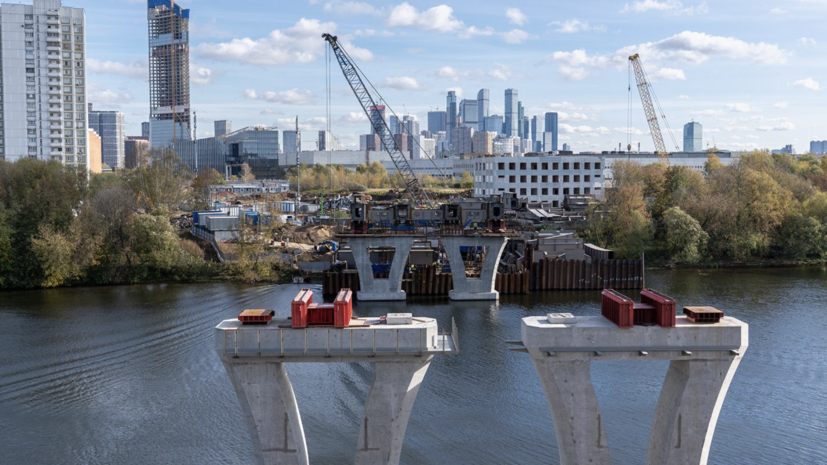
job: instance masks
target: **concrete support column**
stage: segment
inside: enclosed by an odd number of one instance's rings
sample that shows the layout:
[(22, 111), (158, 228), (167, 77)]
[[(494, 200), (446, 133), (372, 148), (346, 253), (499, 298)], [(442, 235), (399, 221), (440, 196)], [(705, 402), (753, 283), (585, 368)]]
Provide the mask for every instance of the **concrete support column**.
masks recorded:
[(659, 399), (653, 422), (646, 464), (655, 465), (684, 465), (695, 464), (706, 465), (714, 432), (720, 411), (730, 384), (742, 357), (723, 352), (715, 354), (720, 358), (709, 360), (672, 360), (670, 364)]
[(301, 419), (292, 387), (283, 363), (264, 361), (244, 361), (221, 357), (226, 369), (231, 379), (240, 403), (252, 440), (257, 465), (309, 465), (308, 453)]
[[(396, 237), (380, 237), (366, 236), (364, 237), (350, 237), (348, 241), (351, 247), (360, 281), (360, 289), (358, 293), (358, 299), (362, 301), (405, 301), (406, 293), (401, 289), (403, 276), (414, 238), (402, 236)], [(374, 278), (368, 248), (395, 248), (394, 255), (389, 274), (389, 278), (381, 279)]]
[(424, 378), (433, 356), (428, 356), (409, 362), (377, 362), (375, 376), (367, 400), (356, 449), (355, 465), (394, 465), (399, 463), (406, 428), (417, 393)]
[[(498, 300), (499, 294), (495, 289), (497, 268), (507, 241), (507, 237), (492, 237), (488, 236), (472, 237), (460, 236), (456, 237), (444, 236), (441, 240), (450, 264), (453, 280), (453, 290), (449, 292), (449, 299), (460, 301), (487, 300)], [(488, 247), (488, 252), (482, 267), (480, 278), (468, 278), (461, 253), (461, 247)]]
[(552, 416), (558, 446), (561, 465), (578, 465), (583, 464), (608, 465), (612, 463), (610, 450), (598, 403), (590, 375), (591, 362), (587, 360), (567, 361), (550, 361), (548, 357), (532, 353), (532, 360), (542, 382)]

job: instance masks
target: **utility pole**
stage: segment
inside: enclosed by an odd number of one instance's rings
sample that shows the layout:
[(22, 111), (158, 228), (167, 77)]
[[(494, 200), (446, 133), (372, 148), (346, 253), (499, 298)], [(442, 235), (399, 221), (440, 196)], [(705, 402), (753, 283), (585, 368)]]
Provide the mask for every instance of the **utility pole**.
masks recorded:
[(300, 160), (301, 142), (299, 129), (298, 116), (296, 116), (295, 124), (296, 138), (296, 157), (297, 179), (297, 188), (296, 199), (295, 214), (294, 216), (296, 221), (298, 220), (299, 210), (300, 205), (301, 201), (300, 180)]
[(195, 145), (195, 167), (194, 167), (197, 175), (199, 171), (198, 168), (198, 156), (197, 133), (197, 113), (193, 111), (193, 141)]

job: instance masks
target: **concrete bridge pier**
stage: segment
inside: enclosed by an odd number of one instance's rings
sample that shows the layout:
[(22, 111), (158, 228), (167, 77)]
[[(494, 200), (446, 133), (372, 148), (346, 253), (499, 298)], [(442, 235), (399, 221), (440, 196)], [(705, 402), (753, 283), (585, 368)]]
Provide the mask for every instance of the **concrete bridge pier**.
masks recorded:
[[(366, 236), (362, 237), (354, 236), (349, 236), (348, 241), (351, 247), (360, 281), (360, 289), (357, 296), (360, 301), (406, 301), (406, 294), (401, 288), (406, 265), (415, 237), (407, 236), (392, 236), (382, 237)], [(370, 259), (369, 248), (394, 248), (394, 255), (390, 269), (389, 278), (380, 279), (374, 277), (373, 271)]]
[[(508, 238), (501, 236), (476, 236), (472, 237), (460, 236), (443, 236), (441, 239), (443, 248), (448, 256), (453, 280), (453, 289), (449, 293), (449, 299), (459, 301), (498, 300), (500, 294), (495, 290), (497, 269)], [(487, 253), (479, 278), (467, 278), (465, 266), (461, 253), (461, 247), (487, 247)]]
[(541, 380), (551, 412), (556, 435), (561, 465), (577, 465), (581, 464), (612, 465), (611, 454), (597, 399), (590, 375), (591, 362), (587, 360), (557, 362), (550, 358), (537, 356), (531, 358)]
[(415, 361), (403, 362), (377, 362), (374, 380), (368, 395), (356, 449), (355, 465), (394, 465), (399, 463), (407, 424), (420, 386), (424, 378), (433, 356), (427, 356)]
[(648, 465), (663, 464), (669, 465), (690, 464), (707, 464), (710, 448), (718, 417), (731, 381), (740, 363), (741, 356), (714, 354), (707, 360), (672, 360), (670, 364), (659, 399), (652, 426), (647, 459)]
[(253, 443), (253, 448), (257, 465), (309, 465), (309, 460), (306, 442), (301, 419), (292, 386), (283, 363), (271, 361), (227, 358), (221, 357), (239, 400)]

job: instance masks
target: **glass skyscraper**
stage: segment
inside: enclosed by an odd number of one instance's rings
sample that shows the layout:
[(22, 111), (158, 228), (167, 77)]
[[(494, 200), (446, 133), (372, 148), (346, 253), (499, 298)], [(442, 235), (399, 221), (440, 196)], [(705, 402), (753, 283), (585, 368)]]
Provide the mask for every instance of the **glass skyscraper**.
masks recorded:
[(689, 122), (684, 127), (684, 133), (683, 148), (684, 152), (699, 152), (703, 151), (702, 125), (696, 122)]
[(518, 96), (518, 91), (515, 89), (505, 89), (505, 135), (508, 137), (517, 137), (519, 133), (519, 127)]

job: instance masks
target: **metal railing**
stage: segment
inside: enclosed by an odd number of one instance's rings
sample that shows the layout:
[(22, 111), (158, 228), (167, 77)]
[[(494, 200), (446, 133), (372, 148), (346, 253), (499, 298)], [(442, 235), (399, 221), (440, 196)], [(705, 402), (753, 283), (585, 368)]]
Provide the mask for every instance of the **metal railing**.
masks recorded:
[(224, 263), (226, 261), (226, 257), (215, 239), (214, 235), (206, 231), (202, 230), (196, 226), (192, 226), (190, 231), (192, 235), (207, 241), (210, 243), (216, 252), (218, 258), (220, 263)]

